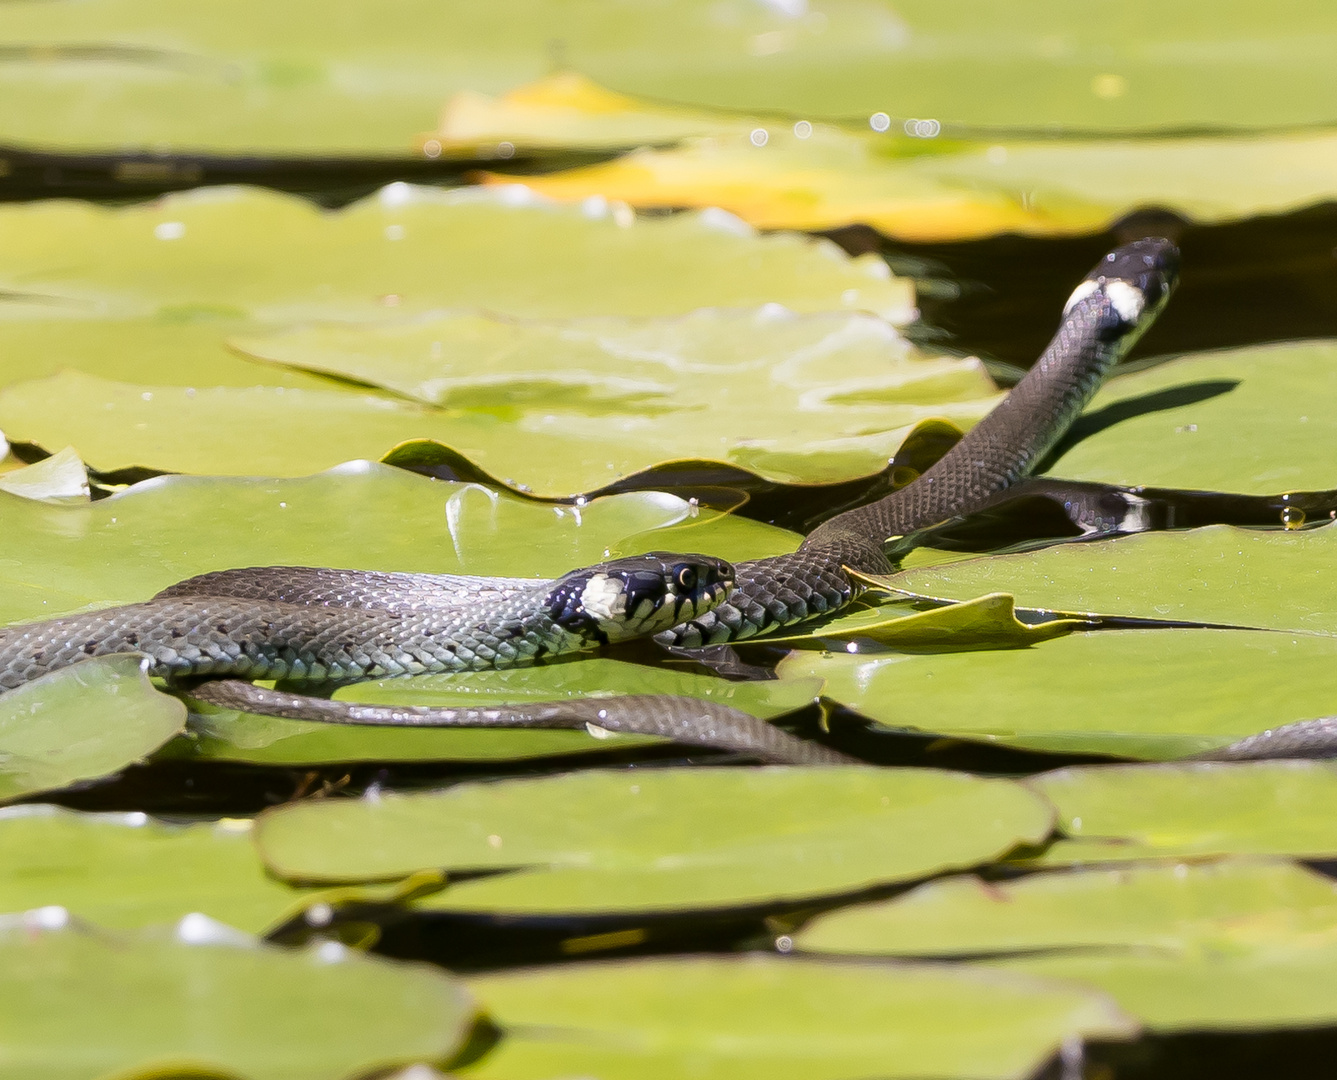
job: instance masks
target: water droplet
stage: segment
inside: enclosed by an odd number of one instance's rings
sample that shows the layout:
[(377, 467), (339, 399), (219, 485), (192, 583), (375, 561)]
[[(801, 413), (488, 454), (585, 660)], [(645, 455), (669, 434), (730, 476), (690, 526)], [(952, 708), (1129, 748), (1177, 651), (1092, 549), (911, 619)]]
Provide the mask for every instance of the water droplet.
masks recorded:
[(879, 111), (875, 113), (870, 117), (869, 122), (870, 127), (875, 131), (880, 132), (884, 132), (888, 130), (890, 126), (890, 118), (888, 114)]
[(504, 159), (508, 159), (514, 156), (515, 152), (515, 148), (514, 144), (508, 141), (503, 141), (498, 144), (496, 153), (498, 157)]
[(1306, 516), (1304, 511), (1298, 507), (1288, 506), (1281, 511), (1280, 518), (1283, 525), (1287, 530), (1298, 530), (1305, 524)]
[(496, 834), (492, 834), (487, 837), (487, 842), (490, 847), (494, 849), (500, 849), (504, 843), (501, 836)]
[(1000, 166), (1006, 164), (1008, 157), (1008, 152), (1005, 146), (997, 145), (988, 148), (985, 155), (989, 164)]
[(793, 130), (795, 136), (800, 139), (806, 139), (811, 136), (813, 129), (812, 124), (804, 119), (795, 123)]
[(306, 913), (305, 919), (308, 924), (315, 927), (322, 927), (330, 925), (334, 918), (334, 912), (332, 906), (327, 903), (316, 903)]
[(433, 139), (428, 139), (423, 146), (423, 152), (426, 157), (435, 159), (440, 156), (442, 149), (441, 143), (437, 140)]
[(789, 953), (793, 948), (793, 939), (788, 935), (781, 935), (775, 939), (775, 947), (778, 952), (785, 953)]
[(176, 240), (185, 236), (186, 226), (183, 222), (173, 221), (171, 222), (162, 222), (154, 227), (154, 235), (157, 239), (167, 241)]
[(403, 239), (405, 232), (403, 225), (393, 224), (385, 227), (384, 234), (386, 239), (394, 241)]
[(905, 122), (904, 127), (905, 133), (913, 137), (926, 139), (935, 137), (941, 132), (941, 123), (935, 119), (910, 119)]
[(753, 145), (757, 147), (762, 147), (766, 145), (769, 139), (769, 135), (765, 128), (757, 128), (752, 131), (750, 135), (750, 140)]

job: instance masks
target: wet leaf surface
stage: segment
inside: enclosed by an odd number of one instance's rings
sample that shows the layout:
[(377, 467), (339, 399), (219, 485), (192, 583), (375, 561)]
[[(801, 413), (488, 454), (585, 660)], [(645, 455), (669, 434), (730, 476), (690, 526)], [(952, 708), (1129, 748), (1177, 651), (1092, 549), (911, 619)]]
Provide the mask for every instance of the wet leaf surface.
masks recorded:
[(113, 656), (89, 660), (51, 673), (0, 696), (0, 802), (110, 774), (141, 760), (183, 730), (186, 712), (181, 702), (154, 689), (135, 656)]
[(794, 652), (780, 664), (781, 678), (825, 679), (823, 695), (892, 729), (933, 733), (1060, 753), (1090, 753), (1154, 759), (1174, 758), (1223, 746), (1239, 738), (1292, 721), (1328, 715), (1337, 697), (1333, 671), (1337, 643), (1327, 636), (1215, 630), (1123, 630), (1069, 635), (1032, 648), (931, 654)]
[(1263, 530), (1215, 526), (1186, 531), (1146, 533), (1102, 542), (1059, 545), (1032, 552), (964, 560), (907, 570), (887, 582), (899, 592), (941, 600), (960, 600), (1001, 590), (1013, 594), (1019, 607), (1087, 615), (1121, 616), (1157, 621), (1271, 629), (1291, 633), (1330, 635), (1337, 632), (1337, 589), (1325, 571), (1329, 553), (1337, 544), (1337, 529), (1329, 527), (1301, 531)]
[(464, 1076), (530, 1078), (558, 1075), (595, 1075), (613, 1080), (651, 1075), (714, 1078), (776, 1078), (848, 1080), (866, 1076), (1020, 1078), (1030, 1075), (1067, 1037), (1126, 1037), (1130, 1024), (1100, 996), (1075, 987), (926, 965), (844, 964), (757, 956), (742, 959), (676, 958), (506, 973), (470, 979), (469, 985), (507, 1033), (494, 1053)]
[(169, 931), (116, 934), (63, 922), (63, 911), (51, 908), (0, 922), (0, 1029), (5, 1032), (6, 1065), (17, 1075), (48, 1080), (90, 1080), (111, 1075), (141, 1078), (188, 1073), (239, 1075), (251, 1080), (322, 1080), (421, 1061), (444, 1061), (460, 1046), (474, 1017), (474, 1004), (458, 982), (434, 968), (365, 957), (333, 944), (302, 951), (272, 948), (201, 916), (191, 916)]
[(266, 865), (285, 879), (308, 882), (388, 880), (425, 868), (466, 870), (507, 869), (513, 873), (461, 882), (422, 901), (434, 910), (538, 913), (691, 910), (766, 904), (852, 890), (983, 861), (1049, 834), (1048, 807), (1013, 783), (921, 770), (722, 768), (700, 771), (590, 772), (540, 779), (461, 785), (439, 793), (298, 805), (269, 813), (260, 820), (257, 836)]
[(1028, 784), (1058, 807), (1061, 839), (1027, 862), (1037, 866), (1124, 861), (1139, 858), (1188, 859), (1230, 854), (1275, 855), (1330, 860), (1337, 851), (1337, 828), (1326, 808), (1337, 801), (1337, 772), (1330, 762), (1280, 761), (1222, 764), (1172, 764), (1064, 769), (1034, 777)]

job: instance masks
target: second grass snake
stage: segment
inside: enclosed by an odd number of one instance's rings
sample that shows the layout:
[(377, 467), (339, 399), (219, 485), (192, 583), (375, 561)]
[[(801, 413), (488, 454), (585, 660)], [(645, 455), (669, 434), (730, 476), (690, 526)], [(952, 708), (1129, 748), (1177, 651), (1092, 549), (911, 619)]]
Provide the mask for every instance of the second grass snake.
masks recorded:
[[(888, 573), (885, 542), (970, 512), (1027, 474), (1058, 442), (1104, 378), (1162, 310), (1177, 281), (1178, 251), (1169, 241), (1148, 237), (1106, 255), (1070, 296), (1057, 333), (1035, 365), (999, 405), (917, 480), (874, 503), (836, 515), (809, 534), (795, 553), (736, 564), (698, 555), (650, 554), (582, 568), (553, 581), (282, 567), (225, 570), (192, 578), (140, 603), (0, 630), (0, 688), (8, 689), (91, 656), (138, 652), (152, 673), (178, 685), (191, 697), (214, 705), (287, 718), (365, 725), (448, 727), (587, 728), (663, 736), (682, 744), (730, 750), (773, 762), (831, 765), (852, 759), (729, 707), (688, 697), (643, 695), (513, 706), (454, 708), (361, 705), (290, 692), (294, 684), (326, 685), (376, 677), (506, 667), (645, 635), (681, 649), (741, 640), (838, 611), (861, 591), (857, 574)], [(1249, 739), (1205, 757), (1239, 758), (1314, 754), (1335, 741), (1326, 721), (1310, 721)], [(286, 689), (258, 688), (251, 679), (280, 680)]]

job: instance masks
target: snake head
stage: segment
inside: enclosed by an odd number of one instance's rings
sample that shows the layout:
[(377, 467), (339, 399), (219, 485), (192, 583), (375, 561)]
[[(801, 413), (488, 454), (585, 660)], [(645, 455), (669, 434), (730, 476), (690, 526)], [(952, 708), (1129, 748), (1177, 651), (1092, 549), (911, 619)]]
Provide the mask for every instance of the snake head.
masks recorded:
[(1107, 341), (1128, 337), (1127, 346), (1148, 327), (1167, 302), (1178, 280), (1179, 252), (1173, 243), (1163, 238), (1144, 238), (1119, 247), (1106, 255), (1073, 292), (1064, 309), (1065, 316), (1080, 304), (1101, 305), (1101, 337)]
[(554, 623), (573, 634), (588, 638), (592, 645), (651, 635), (710, 611), (725, 600), (734, 586), (734, 569), (729, 563), (712, 557), (658, 552), (611, 561), (572, 572), (557, 581), (547, 597), (547, 610)]

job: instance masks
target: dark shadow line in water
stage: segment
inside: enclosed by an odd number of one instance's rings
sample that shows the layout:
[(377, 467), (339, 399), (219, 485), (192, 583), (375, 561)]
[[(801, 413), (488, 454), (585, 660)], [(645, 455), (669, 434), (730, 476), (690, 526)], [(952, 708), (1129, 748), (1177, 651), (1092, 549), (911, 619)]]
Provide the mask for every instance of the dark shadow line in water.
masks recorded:
[(1214, 379), (1189, 383), (1150, 392), (1110, 404), (1083, 415), (1073, 424), (1066, 435), (1040, 464), (1037, 472), (1048, 472), (1054, 463), (1081, 441), (1129, 419), (1198, 403), (1229, 393), (1239, 386), (1241, 380), (1227, 379)]

